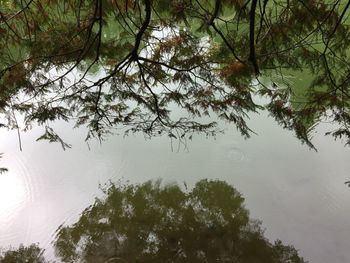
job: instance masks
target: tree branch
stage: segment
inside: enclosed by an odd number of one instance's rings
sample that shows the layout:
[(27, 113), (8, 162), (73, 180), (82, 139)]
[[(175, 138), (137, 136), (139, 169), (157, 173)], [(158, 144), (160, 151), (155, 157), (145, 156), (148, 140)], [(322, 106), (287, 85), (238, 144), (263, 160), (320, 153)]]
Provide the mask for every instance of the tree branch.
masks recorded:
[(151, 6), (151, 0), (144, 0), (145, 4), (145, 10), (146, 16), (139, 31), (136, 36), (135, 41), (134, 47), (131, 53), (131, 58), (132, 60), (136, 60), (138, 57), (138, 50), (140, 46), (142, 38), (150, 23), (151, 17), (151, 11), (152, 13)]
[(255, 15), (257, 3), (257, 0), (252, 0), (251, 8), (250, 12), (250, 16), (249, 35), (249, 42), (250, 52), (248, 60), (251, 62), (254, 68), (255, 74), (258, 75), (259, 73), (259, 69), (258, 64), (256, 59), (255, 42)]

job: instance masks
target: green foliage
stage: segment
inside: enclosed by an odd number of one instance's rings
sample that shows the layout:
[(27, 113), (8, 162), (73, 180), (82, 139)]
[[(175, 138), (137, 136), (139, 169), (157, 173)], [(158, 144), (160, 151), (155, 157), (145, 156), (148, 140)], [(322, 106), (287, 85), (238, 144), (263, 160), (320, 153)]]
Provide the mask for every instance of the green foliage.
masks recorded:
[(249, 213), (243, 206), (244, 199), (233, 187), (222, 181), (213, 181), (203, 180), (198, 182), (191, 191), (184, 191), (177, 185), (162, 186), (160, 181), (146, 183), (139, 185), (121, 184), (117, 185), (112, 184), (104, 188), (105, 198), (97, 199), (94, 204), (85, 209), (77, 222), (70, 226), (62, 226), (58, 229), (57, 238), (54, 243), (58, 257), (64, 262), (215, 262), (234, 262), (251, 263), (255, 262), (284, 263), (301, 263), (305, 262), (298, 254), (294, 247), (284, 245), (279, 240), (272, 244), (265, 238), (259, 222), (249, 219)]
[(43, 263), (47, 262), (42, 255), (43, 254), (43, 250), (39, 248), (36, 244), (33, 244), (27, 247), (20, 245), (18, 249), (14, 249), (12, 248), (5, 251), (0, 251), (0, 263)]
[[(251, 131), (246, 124), (248, 113), (265, 107), (285, 128), (294, 130), (298, 138), (313, 148), (309, 134), (322, 119), (336, 123), (335, 131), (330, 132), (335, 138), (342, 137), (349, 141), (349, 94), (350, 66), (348, 62), (350, 37), (348, 19), (349, 3), (345, 1), (277, 1), (253, 0), (249, 1), (233, 0), (177, 1), (149, 0), (138, 1), (128, 0), (63, 1), (47, 0), (27, 1), (2, 1), (0, 9), (0, 114), (8, 121), (3, 124), (8, 128), (17, 129), (18, 125), (14, 119), (17, 113), (25, 115), (25, 130), (35, 123), (50, 127), (50, 122), (60, 119), (68, 121), (77, 119), (76, 126), (85, 125), (90, 129), (86, 138), (97, 137), (101, 138), (117, 127), (126, 127), (125, 132), (142, 132), (150, 136), (162, 134), (179, 134), (181, 138), (190, 137), (196, 132), (212, 135), (218, 132), (215, 122), (207, 123), (201, 117), (209, 115), (233, 122), (242, 135), (249, 137)], [(303, 84), (302, 103), (295, 103), (295, 91), (301, 91), (298, 82), (284, 82), (285, 72), (307, 72), (307, 85)], [(271, 100), (267, 105), (256, 105), (252, 99), (258, 92)], [(177, 119), (172, 118), (172, 109), (182, 109), (183, 116)], [(276, 85), (264, 85), (261, 77), (271, 80), (263, 82)]]

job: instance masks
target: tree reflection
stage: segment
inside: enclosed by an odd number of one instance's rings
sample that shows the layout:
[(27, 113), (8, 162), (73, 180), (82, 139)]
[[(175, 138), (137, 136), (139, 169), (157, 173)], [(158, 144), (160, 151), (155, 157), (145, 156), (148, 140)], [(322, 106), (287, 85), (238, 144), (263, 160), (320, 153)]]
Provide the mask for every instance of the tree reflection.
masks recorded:
[(44, 251), (35, 244), (33, 244), (27, 247), (20, 245), (18, 249), (15, 249), (11, 248), (6, 251), (2, 253), (0, 252), (0, 263), (43, 263), (47, 262), (42, 255)]
[(243, 206), (244, 198), (233, 187), (222, 181), (213, 181), (203, 180), (198, 182), (191, 191), (183, 190), (177, 185), (161, 186), (160, 181), (145, 183), (141, 185), (121, 184), (117, 185), (113, 184), (104, 189), (105, 198), (96, 200), (94, 204), (85, 209), (77, 222), (70, 226), (63, 226), (59, 228), (54, 244), (57, 255), (63, 262), (233, 262), (248, 263), (255, 262), (288, 262), (292, 263), (305, 262), (298, 254), (294, 247), (283, 245), (281, 241), (276, 241), (273, 245), (265, 238), (259, 221), (250, 220), (248, 210)]

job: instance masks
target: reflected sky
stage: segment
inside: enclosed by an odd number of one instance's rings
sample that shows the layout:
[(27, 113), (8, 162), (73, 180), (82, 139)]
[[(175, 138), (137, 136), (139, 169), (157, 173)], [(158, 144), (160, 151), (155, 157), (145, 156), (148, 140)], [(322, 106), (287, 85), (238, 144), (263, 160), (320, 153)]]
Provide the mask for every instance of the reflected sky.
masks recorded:
[(177, 152), (177, 142), (173, 142), (173, 152), (170, 140), (165, 137), (148, 140), (141, 136), (132, 135), (128, 137), (116, 136), (110, 138), (101, 145), (97, 142), (91, 143), (89, 150), (83, 139), (85, 134), (83, 130), (72, 129), (69, 125), (63, 124), (57, 125), (57, 130), (68, 142), (74, 144), (72, 149), (63, 152), (60, 145), (34, 141), (42, 132), (38, 129), (22, 135), (23, 145), (23, 152), (19, 151), (16, 133), (1, 132), (1, 151), (5, 153), (0, 165), (10, 168), (9, 174), (18, 174), (25, 184), (29, 199), (22, 208), (12, 215), (11, 223), (0, 225), (1, 237), (0, 246), (17, 245), (21, 242), (27, 244), (39, 241), (41, 247), (47, 248), (47, 256), (54, 255), (50, 244), (58, 226), (63, 223), (70, 224), (75, 222), (83, 210), (94, 201), (95, 197), (102, 195), (97, 185), (120, 180), (141, 183), (151, 179), (162, 178), (164, 183), (175, 182), (193, 187), (196, 181), (204, 178), (219, 179), (228, 182), (244, 195), (251, 217), (261, 219), (266, 230), (266, 236), (271, 240), (279, 239), (298, 248), (301, 255), (311, 262), (328, 262), (341, 263), (350, 261), (348, 252), (350, 223), (348, 219), (350, 212), (350, 190), (343, 183), (349, 179), (349, 148), (344, 148), (341, 142), (334, 142), (332, 138), (323, 136), (323, 130), (330, 128), (320, 126), (313, 143), (318, 146), (318, 152), (312, 151), (295, 138), (291, 132), (283, 130), (262, 112), (261, 115), (251, 115), (250, 125), (259, 135), (245, 141), (232, 127), (227, 126), (225, 134), (208, 139), (203, 136), (194, 136), (193, 140), (188, 142), (188, 150), (181, 146)]
[(18, 209), (21, 209), (25, 205), (26, 199), (26, 190), (24, 184), (19, 175), (11, 173), (4, 173), (0, 175), (0, 224), (5, 224), (11, 221), (16, 214)]

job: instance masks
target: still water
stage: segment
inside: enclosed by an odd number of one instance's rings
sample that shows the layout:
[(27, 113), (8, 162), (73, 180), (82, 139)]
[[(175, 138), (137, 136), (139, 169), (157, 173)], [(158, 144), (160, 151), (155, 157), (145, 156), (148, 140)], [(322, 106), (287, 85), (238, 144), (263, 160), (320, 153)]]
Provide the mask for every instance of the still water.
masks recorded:
[(74, 223), (85, 208), (94, 202), (95, 198), (102, 195), (99, 187), (110, 180), (135, 183), (142, 183), (148, 180), (161, 178), (164, 183), (176, 183), (193, 187), (198, 180), (205, 178), (224, 180), (241, 192), (245, 199), (245, 206), (250, 212), (250, 217), (262, 220), (266, 235), (270, 240), (281, 239), (284, 243), (294, 245), (303, 257), (311, 262), (330, 262), (339, 263), (350, 262), (348, 250), (350, 246), (350, 189), (343, 184), (350, 179), (350, 149), (344, 147), (341, 142), (334, 142), (332, 138), (323, 136), (328, 124), (321, 124), (313, 140), (319, 152), (311, 150), (297, 140), (291, 132), (283, 130), (265, 112), (251, 116), (249, 124), (257, 134), (245, 141), (233, 127), (223, 125), (226, 131), (215, 138), (206, 138), (200, 135), (195, 136), (185, 147), (165, 137), (146, 139), (141, 135), (125, 137), (113, 136), (101, 144), (94, 142), (90, 143), (90, 149), (83, 140), (85, 134), (83, 130), (72, 129), (68, 124), (57, 124), (57, 131), (74, 147), (65, 151), (57, 144), (50, 144), (46, 142), (33, 142), (42, 132), (37, 128), (22, 135), (23, 152), (19, 151), (17, 133), (2, 131), (0, 138), (0, 148), (5, 154), (0, 165), (9, 168), (9, 172), (0, 175), (0, 246), (4, 247), (39, 243), (41, 247), (46, 248), (45, 257), (53, 258), (52, 242), (57, 227), (63, 223), (68, 224)]

